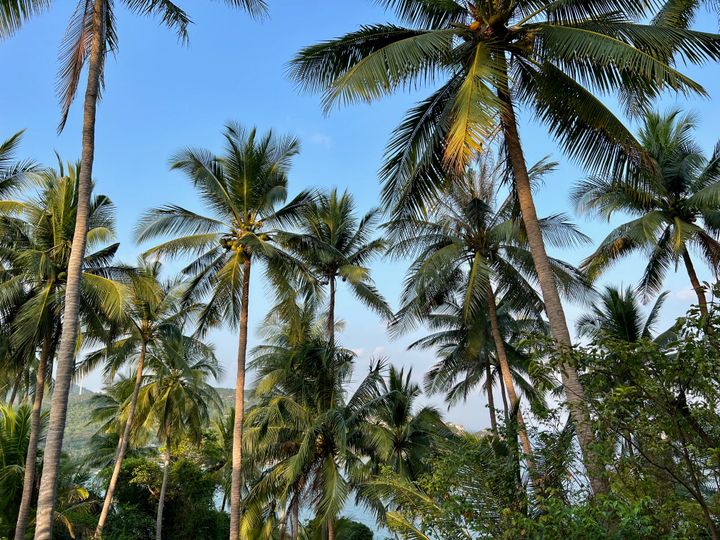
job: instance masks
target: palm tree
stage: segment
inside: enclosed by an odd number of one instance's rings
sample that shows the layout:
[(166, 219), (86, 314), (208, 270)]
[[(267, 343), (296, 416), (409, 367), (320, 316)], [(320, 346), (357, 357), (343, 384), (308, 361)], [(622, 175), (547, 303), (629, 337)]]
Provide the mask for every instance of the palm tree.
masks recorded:
[(639, 288), (645, 299), (659, 292), (668, 269), (682, 259), (696, 295), (701, 313), (707, 320), (708, 310), (704, 290), (697, 275), (690, 253), (691, 246), (716, 274), (720, 267), (720, 244), (717, 239), (720, 232), (720, 143), (709, 160), (704, 157), (700, 148), (691, 138), (696, 123), (692, 115), (683, 115), (677, 110), (665, 115), (650, 111), (645, 117), (639, 138), (649, 159), (647, 165), (639, 171), (638, 178), (624, 179), (611, 176), (596, 176), (579, 183), (573, 194), (581, 211), (591, 211), (608, 220), (615, 212), (623, 212), (634, 218), (615, 228), (603, 241), (594, 253), (583, 262), (583, 267), (591, 278), (595, 278), (617, 260), (638, 251), (646, 252), (648, 260)]
[[(6, 311), (6, 306), (18, 305), (12, 326), (11, 340), (16, 351), (24, 351), (25, 358), (34, 358), (36, 349), (40, 348), (36, 370), (31, 432), (27, 461), (32, 463), (36, 459), (39, 437), (41, 411), (45, 388), (60, 337), (60, 322), (64, 307), (68, 271), (72, 250), (72, 240), (77, 217), (79, 194), (79, 166), (68, 165), (67, 171), (60, 162), (58, 170), (50, 170), (38, 175), (39, 193), (37, 199), (15, 203), (22, 212), (20, 216), (7, 216), (2, 219), (9, 248), (5, 250), (5, 257), (10, 264), (9, 278), (2, 285), (2, 310)], [(112, 279), (113, 269), (110, 265), (119, 244), (106, 245), (114, 236), (114, 207), (107, 197), (100, 195), (91, 200), (88, 218), (88, 248), (97, 250), (85, 256), (82, 269), (83, 275), (79, 312), (87, 336), (100, 335), (106, 320), (120, 317), (124, 301), (124, 287)], [(35, 468), (26, 468), (23, 495), (15, 531), (17, 539), (24, 539), (35, 482)]]
[(373, 407), (371, 420), (365, 427), (369, 444), (376, 458), (375, 463), (389, 465), (396, 474), (412, 480), (417, 479), (419, 475), (426, 471), (426, 459), (432, 453), (432, 443), (435, 437), (442, 433), (447, 433), (439, 412), (431, 406), (425, 406), (415, 410), (416, 403), (421, 393), (420, 387), (412, 381), (412, 369), (405, 373), (404, 369), (399, 370), (391, 365), (387, 377), (383, 378), (379, 388), (380, 398)]
[[(104, 80), (104, 70), (107, 53), (117, 51), (118, 39), (115, 14), (118, 2), (137, 15), (158, 17), (163, 24), (176, 31), (181, 40), (187, 41), (190, 19), (186, 12), (169, 0), (80, 0), (73, 15), (61, 49), (61, 65), (58, 84), (61, 106), (60, 132), (64, 128), (71, 105), (76, 95), (83, 69), (87, 63), (87, 81), (84, 98), (78, 211), (72, 244), (74, 248), (69, 262), (62, 333), (58, 351), (56, 383), (50, 417), (38, 506), (36, 540), (49, 540), (52, 536), (54, 502), (56, 498), (56, 485), (67, 411), (67, 404), (73, 371), (75, 346), (78, 330), (78, 319), (82, 269), (88, 224), (95, 146), (95, 131), (97, 106)], [(10, 36), (29, 18), (52, 4), (52, 0), (4, 0), (0, 8), (0, 39)], [(265, 0), (225, 0), (229, 5), (243, 8), (252, 15), (263, 15), (266, 11)]]
[(667, 297), (667, 292), (659, 295), (647, 315), (643, 316), (638, 298), (632, 288), (628, 287), (623, 290), (609, 286), (605, 289), (598, 302), (593, 305), (590, 312), (580, 317), (575, 324), (579, 336), (596, 339), (604, 336), (621, 341), (633, 343), (643, 339), (652, 339), (654, 335), (654, 329), (657, 324), (661, 309)]
[[(435, 348), (440, 359), (425, 375), (425, 391), (430, 394), (441, 392), (445, 394), (445, 400), (449, 407), (465, 400), (473, 389), (481, 384), (486, 394), (492, 431), (497, 434), (497, 422), (494, 397), (495, 382), (499, 381), (506, 421), (510, 418), (504, 383), (500, 371), (489, 319), (481, 313), (466, 323), (463, 316), (463, 307), (455, 300), (449, 299), (424, 318), (425, 323), (432, 333), (410, 344), (408, 348)], [(506, 302), (499, 300), (497, 309), (499, 324), (513, 381), (531, 403), (543, 403), (542, 393), (529, 377), (530, 357), (520, 346), (519, 341), (524, 336), (545, 332), (545, 324), (539, 319), (532, 316), (521, 318), (514, 316)]]
[(134, 387), (127, 409), (125, 424), (119, 440), (114, 465), (95, 533), (95, 538), (100, 538), (112, 503), (113, 496), (133, 427), (138, 396), (142, 381), (144, 364), (148, 346), (169, 333), (175, 332), (181, 326), (188, 314), (198, 306), (182, 306), (182, 299), (185, 287), (183, 283), (177, 280), (166, 282), (160, 280), (161, 265), (158, 261), (152, 262), (141, 260), (139, 268), (130, 274), (128, 309), (125, 312), (123, 335), (114, 339), (111, 345), (96, 351), (84, 359), (85, 369), (90, 369), (102, 362), (106, 363), (105, 371), (111, 375), (128, 362), (132, 360), (136, 362)]
[[(498, 175), (493, 164), (487, 160), (481, 163), (478, 171), (468, 171), (449, 186), (443, 199), (430, 209), (428, 218), (406, 217), (389, 222), (387, 227), (394, 231), (398, 240), (389, 252), (397, 256), (415, 255), (407, 278), (396, 323), (396, 332), (403, 332), (431, 313), (433, 309), (459, 291), (463, 322), (472, 327), (475, 319), (487, 314), (503, 382), (513, 410), (518, 410), (519, 397), (516, 391), (498, 317), (497, 300), (498, 293), (515, 309), (539, 315), (543, 304), (532, 285), (539, 279), (528, 248), (526, 228), (516, 217), (516, 200), (513, 196), (497, 205), (493, 179)], [(546, 239), (559, 245), (572, 245), (587, 240), (560, 213), (538, 221), (544, 231)], [(556, 282), (569, 294), (579, 297), (583, 294), (583, 281), (572, 267), (558, 260), (550, 259)], [(531, 460), (532, 450), (520, 413), (518, 417), (518, 431), (527, 460)], [(541, 163), (530, 171), (537, 181), (536, 171), (549, 172), (553, 164)]]
[[(617, 93), (629, 107), (642, 106), (651, 98), (668, 88), (685, 92), (703, 92), (702, 87), (673, 68), (675, 57), (692, 62), (720, 59), (720, 40), (715, 36), (672, 27), (644, 25), (653, 3), (624, 0), (597, 2), (532, 1), (381, 0), (408, 28), (392, 24), (368, 25), (339, 38), (305, 48), (292, 60), (291, 75), (306, 90), (324, 92), (324, 108), (360, 101), (371, 102), (392, 93), (429, 83), (438, 88), (409, 112), (392, 137), (381, 174), (384, 183), (383, 202), (396, 214), (419, 213), (447, 182), (447, 168), (461, 171), (492, 136), (501, 131), (553, 337), (563, 347), (571, 346), (571, 338), (537, 216), (516, 117), (517, 105), (526, 105), (549, 129), (567, 153), (594, 171), (622, 170), (637, 161), (638, 149), (634, 137), (596, 96)], [(594, 438), (576, 370), (565, 364), (561, 370), (563, 385), (595, 491), (607, 490), (591, 447)]]
[(334, 540), (334, 523), (353, 486), (353, 475), (366, 466), (362, 461), (365, 437), (362, 430), (372, 416), (372, 405), (376, 403), (383, 365), (375, 363), (351, 396), (346, 396), (346, 388), (352, 375), (354, 354), (331, 344), (316, 327), (311, 327), (300, 342), (294, 342), (280, 331), (271, 342), (256, 349), (252, 366), (257, 370), (258, 380), (255, 390), (256, 405), (248, 413), (248, 441), (271, 467), (267, 470), (250, 495), (250, 502), (257, 498), (289, 501), (294, 518), (293, 535), (297, 537), (297, 511), (304, 500), (310, 502), (329, 539)]
[(276, 137), (271, 131), (260, 137), (254, 128), (248, 131), (236, 124), (228, 124), (224, 133), (226, 148), (224, 155), (216, 156), (205, 150), (188, 149), (177, 154), (172, 160), (172, 168), (186, 172), (203, 201), (214, 211), (214, 217), (207, 217), (178, 206), (170, 205), (148, 211), (142, 218), (137, 230), (137, 241), (172, 235), (177, 236), (151, 249), (146, 253), (173, 256), (191, 254), (198, 257), (182, 271), (192, 277), (188, 285), (190, 294), (210, 295), (207, 307), (198, 314), (201, 328), (224, 321), (239, 329), (233, 448), (233, 466), (231, 496), (231, 539), (238, 538), (241, 497), (242, 430), (244, 418), (244, 394), (250, 282), (252, 262), (264, 263), (269, 277), (280, 294), (292, 294), (288, 278), (295, 260), (281, 250), (277, 242), (279, 228), (298, 219), (300, 211), (310, 198), (309, 192), (302, 192), (284, 206), (287, 196), (288, 172), (291, 160), (299, 151), (299, 141), (290, 137)]
[(216, 390), (209, 384), (208, 379), (218, 379), (222, 372), (212, 348), (192, 337), (176, 332), (154, 343), (148, 350), (147, 366), (138, 400), (138, 418), (146, 429), (155, 426), (157, 439), (164, 445), (164, 469), (157, 514), (156, 539), (161, 540), (164, 503), (173, 448), (183, 437), (199, 443), (204, 429), (210, 422), (210, 411), (220, 408), (221, 404)]
[(329, 299), (327, 325), (327, 335), (334, 340), (335, 330), (335, 303), (337, 280), (339, 278), (348, 283), (354, 296), (363, 303), (384, 317), (390, 318), (392, 313), (386, 301), (372, 283), (367, 265), (373, 258), (385, 250), (385, 242), (380, 239), (371, 239), (373, 228), (380, 216), (380, 210), (373, 208), (358, 220), (352, 195), (346, 192), (341, 195), (334, 189), (327, 193), (320, 193), (314, 201), (306, 206), (300, 219), (301, 233), (290, 236), (287, 241), (309, 269), (329, 288)]

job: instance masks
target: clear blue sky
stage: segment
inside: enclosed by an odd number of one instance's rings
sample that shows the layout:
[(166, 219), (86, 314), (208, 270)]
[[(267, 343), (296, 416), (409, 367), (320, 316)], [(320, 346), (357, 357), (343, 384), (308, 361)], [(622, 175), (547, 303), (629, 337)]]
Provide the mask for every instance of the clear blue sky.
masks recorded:
[[(358, 105), (323, 116), (318, 96), (300, 95), (285, 75), (286, 64), (300, 47), (356, 29), (361, 24), (385, 22), (392, 18), (369, 0), (271, 0), (271, 19), (257, 22), (216, 2), (183, 1), (194, 21), (189, 46), (180, 46), (174, 34), (147, 18), (137, 18), (121, 8), (118, 14), (120, 51), (106, 66), (106, 90), (99, 108), (95, 173), (99, 191), (110, 196), (117, 206), (120, 255), (131, 263), (141, 250), (133, 244), (131, 231), (141, 211), (170, 202), (201, 210), (191, 188), (182, 174), (168, 172), (168, 157), (183, 146), (200, 146), (220, 151), (222, 125), (229, 120), (296, 135), (302, 140), (302, 152), (296, 159), (290, 175), (293, 193), (308, 186), (348, 188), (355, 196), (362, 211), (379, 203), (377, 172), (388, 136), (415, 97), (403, 94), (370, 106)], [(51, 11), (33, 21), (13, 38), (0, 44), (0, 59), (5, 81), (0, 87), (0, 138), (27, 129), (20, 155), (52, 165), (56, 149), (67, 161), (79, 158), (81, 107), (75, 104), (63, 135), (56, 135), (59, 108), (55, 94), (58, 48), (75, 2), (57, 2)], [(364, 372), (371, 355), (387, 355), (393, 363), (412, 367), (418, 380), (433, 361), (430, 353), (404, 351), (413, 336), (391, 342), (381, 321), (341, 292), (338, 301), (338, 316), (348, 323), (340, 341), (358, 352), (358, 377)], [(524, 117), (521, 134), (530, 163), (548, 154), (562, 163), (558, 172), (549, 179), (537, 198), (541, 215), (559, 211), (573, 213), (567, 194), (572, 183), (583, 176), (581, 171), (568, 162), (538, 124)], [(698, 139), (708, 153), (720, 137), (718, 108), (712, 100), (693, 97), (688, 100), (667, 96), (660, 107), (680, 106), (699, 113)], [(396, 307), (406, 265), (380, 261), (371, 268), (379, 288)], [(672, 292), (662, 316), (666, 324), (684, 311), (693, 297), (684, 272), (669, 276), (667, 287)], [(475, 429), (487, 426), (487, 413), (481, 400), (476, 397), (446, 413), (449, 419)], [(226, 370), (223, 386), (234, 385), (236, 336), (221, 330), (211, 336)], [(635, 284), (641, 275), (639, 260), (630, 260), (615, 267), (603, 281), (611, 284)], [(720, 96), (720, 65), (685, 70), (703, 84), (713, 98)], [(254, 280), (250, 321), (255, 331), (270, 306), (261, 281)], [(609, 229), (609, 225), (577, 218), (583, 230), (598, 242)], [(570, 253), (554, 253), (576, 263), (592, 250), (588, 248)], [(716, 31), (715, 17), (708, 16), (701, 22), (704, 30)], [(568, 305), (569, 316), (573, 320), (583, 308)], [(87, 381), (94, 390), (101, 384), (97, 376)], [(439, 396), (429, 400), (444, 409)]]

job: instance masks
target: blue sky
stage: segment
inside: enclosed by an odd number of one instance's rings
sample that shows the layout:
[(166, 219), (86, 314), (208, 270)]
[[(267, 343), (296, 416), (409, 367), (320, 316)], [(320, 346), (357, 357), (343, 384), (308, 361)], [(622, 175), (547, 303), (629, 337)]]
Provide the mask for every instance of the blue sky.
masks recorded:
[[(354, 194), (361, 211), (378, 204), (377, 172), (389, 134), (419, 93), (399, 95), (372, 105), (357, 105), (322, 115), (319, 96), (300, 94), (286, 76), (286, 64), (301, 47), (357, 29), (358, 25), (388, 21), (392, 18), (369, 0), (271, 0), (271, 19), (259, 23), (219, 2), (184, 2), (194, 21), (188, 46), (181, 46), (173, 33), (159, 26), (156, 20), (136, 17), (121, 9), (118, 14), (120, 52), (106, 65), (106, 90), (99, 108), (95, 173), (98, 191), (108, 195), (116, 203), (121, 257), (131, 263), (142, 250), (132, 242), (132, 230), (142, 210), (169, 202), (202, 210), (187, 180), (179, 173), (168, 171), (168, 157), (185, 146), (198, 146), (220, 151), (222, 126), (229, 120), (296, 135), (302, 141), (302, 153), (296, 158), (289, 178), (292, 193), (309, 186), (347, 188)], [(66, 161), (79, 158), (81, 109), (77, 102), (62, 135), (55, 133), (60, 111), (55, 93), (58, 48), (75, 2), (57, 2), (51, 11), (31, 22), (13, 38), (0, 44), (0, 57), (5, 83), (0, 86), (0, 138), (26, 128), (20, 155), (52, 165), (56, 149)], [(363, 375), (371, 356), (386, 356), (395, 364), (412, 367), (417, 380), (433, 362), (431, 353), (404, 350), (414, 336), (390, 341), (382, 322), (341, 290), (338, 300), (338, 316), (347, 322), (340, 341), (358, 353), (357, 376)], [(541, 126), (522, 115), (521, 134), (529, 163), (549, 154), (562, 165), (536, 196), (540, 214), (562, 211), (574, 214), (567, 194), (572, 184), (584, 174), (565, 158)], [(697, 139), (708, 154), (720, 136), (718, 107), (709, 99), (668, 96), (658, 105), (662, 109), (677, 106), (698, 113)], [(376, 261), (371, 270), (380, 290), (396, 307), (406, 266), (403, 262)], [(666, 289), (672, 291), (662, 315), (665, 325), (683, 312), (694, 298), (683, 271), (668, 277)], [(211, 334), (226, 371), (222, 386), (234, 385), (236, 336), (226, 330)], [(466, 404), (446, 412), (449, 419), (475, 429), (488, 425), (483, 401), (474, 396)], [(712, 99), (720, 96), (720, 65), (681, 68), (705, 86)], [(635, 284), (642, 273), (640, 260), (634, 258), (616, 266), (602, 281), (614, 284)], [(254, 280), (251, 307), (252, 337), (270, 306), (261, 280)], [(596, 243), (608, 232), (610, 225), (576, 217), (576, 221)], [(576, 251), (553, 253), (576, 263), (592, 250), (591, 246)], [(704, 30), (716, 31), (716, 18), (707, 15), (700, 23)], [(567, 305), (569, 319), (575, 319), (583, 307)], [(95, 390), (100, 386), (99, 377), (92, 375), (86, 383)], [(427, 399), (444, 410), (440, 396)], [(702, 276), (708, 279), (710, 274), (702, 267)]]

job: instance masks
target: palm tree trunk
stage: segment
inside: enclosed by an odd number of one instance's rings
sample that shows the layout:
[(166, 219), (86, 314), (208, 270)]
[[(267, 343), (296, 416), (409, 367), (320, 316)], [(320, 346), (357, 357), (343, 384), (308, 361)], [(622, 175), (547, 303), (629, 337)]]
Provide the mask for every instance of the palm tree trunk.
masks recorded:
[(69, 393), (74, 369), (74, 358), (77, 341), (82, 265), (85, 249), (91, 190), (91, 182), (94, 156), (96, 111), (105, 50), (105, 0), (94, 0), (92, 20), (93, 31), (88, 69), (88, 79), (84, 102), (81, 161), (78, 182), (78, 198), (75, 227), (68, 266), (62, 334), (59, 346), (56, 375), (44, 455), (44, 460), (37, 506), (35, 540), (50, 540), (52, 536), (54, 506), (56, 499), (57, 479), (62, 448)]
[(491, 428), (494, 434), (497, 434), (497, 421), (494, 400), (492, 382), (492, 372), (491, 367), (489, 362), (485, 365), (486, 375), (486, 386), (487, 400), (490, 418)]
[(162, 540), (162, 525), (165, 499), (167, 487), (170, 465), (170, 450), (169, 448), (170, 442), (166, 440), (166, 450), (164, 458), (164, 463), (163, 478), (159, 497), (157, 514), (156, 525), (156, 540)]
[(299, 514), (299, 497), (296, 497), (292, 505), (292, 540), (298, 540), (299, 538), (300, 527)]
[(509, 409), (506, 392), (504, 383), (502, 377), (500, 377), (499, 382), (500, 384), (501, 396), (503, 404), (503, 408), (504, 418), (505, 422), (507, 422), (509, 415)]
[(534, 469), (534, 462), (532, 448), (527, 432), (523, 417), (519, 405), (519, 398), (516, 392), (509, 365), (503, 339), (501, 333), (497, 313), (495, 296), (490, 285), (487, 289), (487, 299), (488, 309), (491, 325), (491, 329), (502, 376), (510, 400), (511, 410), (516, 412), (518, 435), (520, 439), (529, 469)]
[(697, 296), (699, 309), (702, 317), (707, 321), (709, 313), (703, 286), (699, 280), (690, 256), (687, 250), (683, 250), (683, 260), (689, 277), (694, 290)]
[(335, 540), (335, 528), (334, 519), (332, 518), (328, 521), (327, 526), (327, 539), (330, 540)]
[(12, 407), (16, 398), (22, 379), (24, 372), (24, 365), (19, 367), (17, 376), (14, 381), (13, 386), (11, 390), (11, 394), (9, 399), (8, 404)]
[(140, 353), (137, 365), (135, 384), (129, 407), (128, 414), (123, 432), (118, 443), (112, 475), (107, 489), (102, 509), (96, 529), (94, 537), (97, 540), (102, 539), (102, 533), (110, 508), (121, 469), (122, 463), (126, 453), (129, 442), (137, 404), (138, 397), (142, 382), (142, 376), (146, 354), (147, 344), (144, 338), (141, 342)]
[(235, 413), (233, 433), (230, 510), (230, 540), (238, 540), (240, 524), (241, 490), (242, 441), (244, 414), (244, 398), (245, 370), (247, 346), (249, 289), (251, 266), (251, 258), (247, 255), (244, 266), (242, 289), (242, 301), (240, 321), (240, 331), (238, 349), (237, 370), (235, 400)]
[[(572, 346), (570, 334), (549, 258), (547, 254), (533, 198), (530, 181), (518, 131), (512, 98), (507, 82), (508, 72), (505, 64), (505, 78), (499, 85), (498, 97), (505, 107), (500, 118), (510, 164), (514, 178), (514, 185), (518, 199), (526, 232), (527, 238), (540, 286), (552, 336), (561, 348), (568, 348)], [(607, 480), (602, 473), (602, 463), (593, 447), (596, 441), (589, 415), (585, 407), (585, 397), (576, 369), (568, 365), (563, 365), (560, 370), (562, 382), (570, 413), (572, 417), (593, 493), (606, 493), (609, 488)]]
[(327, 335), (331, 345), (335, 344), (334, 343), (335, 325), (335, 301), (336, 289), (335, 276), (331, 275), (329, 278), (329, 287), (330, 291), (329, 296), (329, 303), (327, 327)]
[(48, 372), (49, 358), (54, 354), (53, 339), (51, 334), (44, 338), (40, 354), (36, 377), (35, 392), (31, 417), (30, 435), (25, 462), (25, 466), (22, 496), (16, 523), (15, 540), (24, 540), (26, 531), (35, 484), (36, 461), (41, 428), (42, 405), (44, 394), (46, 376)]

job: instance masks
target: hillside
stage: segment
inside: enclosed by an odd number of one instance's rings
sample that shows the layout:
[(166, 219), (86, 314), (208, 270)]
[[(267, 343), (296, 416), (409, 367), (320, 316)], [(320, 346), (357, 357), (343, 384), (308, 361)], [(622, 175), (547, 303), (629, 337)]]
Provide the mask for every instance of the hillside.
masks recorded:
[[(67, 420), (63, 449), (68, 453), (81, 456), (86, 449), (91, 438), (98, 428), (98, 424), (91, 420), (92, 413), (91, 398), (98, 393), (83, 388), (81, 394), (79, 386), (73, 386), (69, 400)], [(234, 389), (226, 388), (216, 388), (225, 407), (232, 407), (234, 400)], [(49, 399), (45, 403), (48, 408), (51, 401)]]

